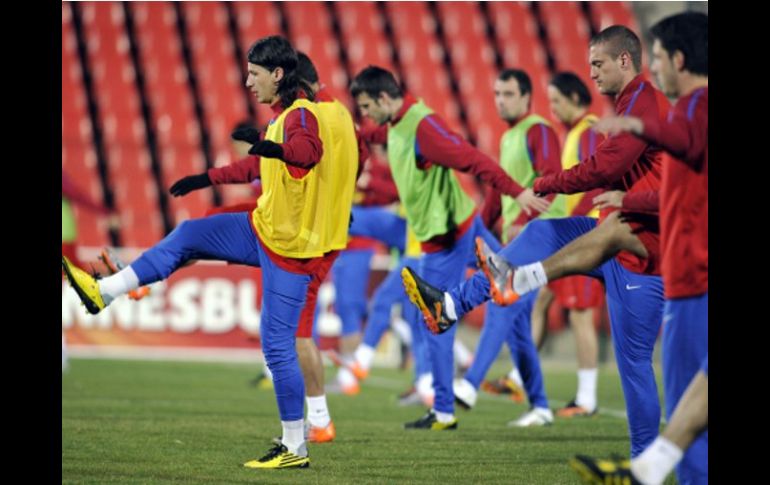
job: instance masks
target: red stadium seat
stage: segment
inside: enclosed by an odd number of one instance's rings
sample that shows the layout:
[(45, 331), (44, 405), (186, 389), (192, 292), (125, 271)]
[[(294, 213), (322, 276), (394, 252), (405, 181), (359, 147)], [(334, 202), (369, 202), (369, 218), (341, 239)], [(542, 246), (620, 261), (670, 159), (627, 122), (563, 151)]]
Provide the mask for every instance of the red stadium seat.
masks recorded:
[[(234, 125), (248, 117), (248, 106), (249, 98), (244, 95), (243, 85), (245, 81), (236, 62), (233, 40), (228, 27), (228, 16), (224, 4), (217, 2), (190, 2), (181, 4), (188, 27), (188, 35), (191, 41), (193, 61), (204, 108), (205, 121), (212, 143), (212, 148), (214, 153), (230, 148), (229, 133)], [(245, 65), (246, 59), (237, 60)], [(219, 124), (214, 126), (215, 118)]]
[(439, 20), (442, 24), (448, 45), (453, 75), (458, 84), (462, 101), (471, 132), (479, 149), (485, 153), (497, 157), (499, 150), (499, 138), (505, 129), (504, 123), (500, 121), (494, 103), (494, 83), (498, 74), (494, 61), (494, 50), (486, 35), (486, 24), (478, 4), (465, 2), (442, 2), (437, 4), (438, 8)]
[[(271, 35), (283, 35), (280, 24), (280, 16), (274, 2), (233, 2), (232, 6), (235, 10), (238, 26), (240, 46), (243, 52), (247, 54), (250, 47), (258, 39)], [(264, 127), (274, 115), (269, 107), (263, 104), (258, 104), (252, 95), (251, 100), (257, 111), (258, 125)]]
[(332, 20), (325, 3), (319, 2), (303, 2), (287, 2), (283, 4), (288, 22), (292, 45), (298, 50), (308, 55), (316, 67), (321, 81), (330, 87), (334, 95), (350, 106), (353, 106), (348, 93), (348, 77), (340, 62), (340, 54), (339, 45), (332, 29)]
[(459, 106), (451, 91), (449, 74), (443, 63), (444, 51), (435, 35), (435, 22), (424, 2), (386, 2), (385, 6), (390, 24), (393, 29), (401, 64), (404, 70), (403, 75), (411, 93), (419, 98), (423, 98), (427, 104), (441, 116), (454, 131), (466, 135), (459, 117)]
[(550, 118), (550, 110), (547, 95), (547, 87), (550, 76), (546, 64), (545, 50), (538, 35), (536, 22), (526, 2), (489, 2), (490, 15), (494, 28), (498, 47), (506, 67), (524, 69), (530, 77), (533, 85), (532, 111)]
[(590, 66), (588, 60), (590, 36), (590, 28), (581, 9), (576, 2), (542, 2), (539, 6), (548, 39), (555, 58), (557, 71), (570, 71), (579, 76), (590, 90), (593, 100), (589, 111), (602, 115), (612, 110), (612, 102), (598, 91), (595, 84), (590, 78)]
[(383, 20), (374, 2), (334, 2), (333, 5), (336, 10), (342, 32), (350, 69), (353, 76), (369, 65), (377, 65), (393, 72), (394, 68), (392, 62), (392, 49), (385, 36)]

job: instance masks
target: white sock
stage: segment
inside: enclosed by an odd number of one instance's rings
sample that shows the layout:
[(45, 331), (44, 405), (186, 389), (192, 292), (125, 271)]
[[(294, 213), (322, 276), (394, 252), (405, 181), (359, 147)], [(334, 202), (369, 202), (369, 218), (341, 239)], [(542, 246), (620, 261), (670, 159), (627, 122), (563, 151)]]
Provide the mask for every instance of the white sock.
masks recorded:
[(598, 369), (594, 368), (595, 369), (578, 369), (577, 373), (578, 377), (578, 388), (576, 400), (576, 404), (591, 412), (596, 408), (597, 402), (597, 395), (596, 391), (597, 387), (597, 383)]
[(267, 378), (271, 381), (273, 381), (273, 376), (272, 372), (267, 364), (265, 362), (264, 367), (264, 373)]
[(331, 421), (326, 399), (325, 395), (315, 397), (307, 396), (306, 399), (308, 411), (307, 414), (308, 420), (312, 426), (324, 428), (329, 425), (330, 420)]
[(343, 387), (349, 387), (357, 384), (357, 379), (347, 367), (340, 367), (337, 374), (337, 380), (339, 384)]
[(538, 262), (521, 266), (516, 269), (514, 274), (513, 283), (514, 290), (517, 294), (522, 295), (546, 285), (548, 282), (543, 266), (541, 262)]
[(434, 410), (438, 422), (443, 423), (451, 423), (454, 419), (454, 414), (450, 413), (446, 413), (440, 412)]
[(360, 344), (356, 350), (354, 355), (356, 360), (361, 367), (367, 370), (371, 367), (372, 360), (375, 354), (375, 349), (365, 344)]
[(523, 387), (524, 386), (523, 379), (517, 367), (513, 367), (511, 371), (508, 373), (508, 377), (521, 387)]
[(631, 460), (631, 469), (635, 477), (645, 485), (657, 485), (662, 484), (665, 479), (673, 470), (682, 458), (683, 452), (680, 448), (670, 441), (662, 436), (658, 436), (653, 443), (649, 446), (637, 457)]
[(393, 331), (397, 334), (398, 338), (407, 345), (411, 347), (412, 343), (412, 333), (411, 329), (409, 325), (403, 318), (399, 317), (395, 317), (392, 322), (392, 327)]
[(467, 347), (459, 340), (455, 339), (453, 347), (455, 360), (460, 366), (465, 367), (469, 367), (472, 363), (473, 359), (473, 355)]
[(453, 320), (457, 320), (457, 316), (455, 308), (455, 305), (453, 300), (448, 292), (444, 292), (444, 300), (445, 310), (448, 317)]
[(124, 294), (139, 287), (139, 278), (130, 265), (112, 275), (104, 278), (98, 281), (99, 289), (105, 304), (109, 304), (113, 300), (119, 296)]
[[(304, 447), (304, 427), (303, 419), (292, 421), (281, 421), (282, 427), (282, 436), (281, 440), (282, 444), (286, 446), (289, 452), (302, 456), (307, 456), (307, 452), (306, 447)], [(300, 450), (301, 446), (305, 450)]]
[(431, 373), (426, 373), (419, 376), (415, 384), (415, 387), (419, 395), (424, 398), (430, 397), (434, 395), (434, 391), (432, 386), (433, 382), (432, 375)]

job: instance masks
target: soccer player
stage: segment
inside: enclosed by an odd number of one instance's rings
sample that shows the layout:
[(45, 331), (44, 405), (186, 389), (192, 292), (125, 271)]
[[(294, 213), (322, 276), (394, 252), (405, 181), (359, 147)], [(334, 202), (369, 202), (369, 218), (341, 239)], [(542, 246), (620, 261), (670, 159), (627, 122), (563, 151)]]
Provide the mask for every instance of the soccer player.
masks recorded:
[[(597, 409), (598, 343), (594, 322), (595, 312), (600, 312), (604, 303), (602, 286), (598, 280), (580, 275), (575, 275), (553, 282), (555, 296), (561, 305), (568, 310), (569, 323), (574, 333), (578, 365), (578, 386), (576, 397), (555, 414), (560, 417), (592, 416)], [(568, 129), (562, 153), (562, 168), (567, 170), (593, 155), (598, 145), (604, 141), (604, 136), (591, 128), (599, 118), (588, 111), (592, 99), (589, 89), (578, 76), (570, 72), (560, 72), (553, 77), (547, 89), (551, 111)], [(598, 210), (593, 207), (593, 200), (601, 191), (596, 189), (588, 193), (577, 193), (566, 196), (567, 215), (598, 217)], [(533, 327), (536, 320), (533, 316)]]
[[(515, 420), (508, 422), (510, 426), (522, 427), (550, 425), (553, 421), (553, 414), (549, 407), (537, 350), (533, 342), (530, 321), (536, 291), (510, 306), (488, 305), (474, 361), (469, 370), (452, 385), (458, 403), (469, 409), (475, 405), (478, 389), (484, 377), (497, 356), (504, 341), (508, 341), (512, 357), (521, 373), (531, 409)], [(530, 111), (533, 86), (528, 74), (520, 69), (504, 69), (494, 83), (494, 97), (499, 116), (510, 126), (502, 136), (500, 142), (500, 166), (518, 183), (530, 189), (536, 176), (555, 174), (561, 171), (560, 152), (558, 137), (548, 121), (541, 116)], [(493, 227), (502, 214), (502, 241), (506, 243), (513, 238), (534, 218), (566, 217), (566, 201), (564, 195), (550, 196), (551, 205), (546, 212), (526, 214), (513, 198), (501, 196), (500, 191), (492, 190), (487, 193), (482, 218), (486, 227)]]
[[(454, 321), (444, 308), (453, 307), (458, 317), (492, 297), (499, 303), (512, 303), (521, 295), (544, 286), (548, 281), (542, 260), (569, 244), (585, 244), (584, 235), (617, 239), (593, 261), (582, 262), (587, 274), (604, 280), (610, 314), (614, 347), (627, 407), (632, 456), (638, 455), (658, 434), (660, 408), (652, 363), (652, 353), (661, 322), (663, 291), (659, 270), (659, 235), (657, 215), (624, 211), (622, 221), (616, 212), (603, 211), (604, 221), (600, 224), (588, 216), (532, 221), (517, 238), (496, 255), (481, 240), (477, 240), (477, 251), (483, 271), (444, 294), (418, 278), (412, 301), (420, 307), (427, 321), (440, 330), (452, 328)], [(661, 163), (665, 153), (658, 147), (631, 135), (620, 135), (609, 138), (597, 148), (595, 154), (569, 170), (536, 179), (533, 190), (541, 194), (585, 192), (596, 188), (613, 189), (627, 188), (629, 194), (626, 199), (633, 200), (637, 194), (653, 192), (659, 190)], [(610, 26), (592, 38), (589, 53), (592, 77), (602, 93), (614, 96), (616, 113), (633, 115), (652, 120), (664, 117), (668, 103), (663, 94), (653, 88), (641, 74), (641, 43), (633, 32), (622, 26)], [(617, 253), (616, 259), (606, 259)], [(581, 273), (575, 271), (558, 275)]]
[[(326, 275), (319, 273), (311, 286), (307, 304), (308, 311), (302, 315), (303, 320), (296, 334), (296, 347), (306, 386), (308, 417), (306, 425), (306, 436), (309, 442), (321, 443), (334, 441), (336, 435), (336, 429), (331, 419), (325, 394), (323, 361), (320, 353), (312, 337), (312, 325), (315, 314), (318, 289)], [(299, 78), (306, 82), (314, 96), (319, 113), (331, 127), (335, 143), (326, 148), (340, 154), (331, 159), (345, 160), (349, 154), (351, 143), (358, 142), (358, 171), (368, 156), (368, 151), (364, 142), (358, 138), (352, 118), (342, 103), (332, 97), (320, 82), (315, 66), (306, 54), (297, 52), (298, 62), (296, 72)], [(188, 191), (184, 185), (186, 180), (193, 181), (200, 177), (205, 185), (243, 183), (259, 176), (259, 156), (248, 156), (228, 166), (210, 169), (204, 174), (187, 177), (172, 185), (172, 192), (176, 191), (175, 195), (184, 195)], [(251, 126), (244, 126), (235, 130), (233, 137), (254, 142), (259, 140), (259, 132)], [(264, 388), (272, 389), (272, 373), (267, 365), (257, 384)], [(210, 212), (231, 211), (230, 208), (220, 208)], [(231, 209), (237, 211), (245, 209), (239, 205)]]
[[(654, 40), (652, 70), (666, 96), (679, 99), (664, 122), (632, 117), (603, 120), (596, 126), (611, 133), (631, 132), (642, 139), (659, 144), (677, 158), (664, 163), (663, 183), (660, 195), (661, 221), (662, 267), (666, 299), (664, 313), (663, 364), (666, 413), (669, 423), (661, 436), (630, 462), (630, 470), (640, 483), (660, 484), (675, 467), (679, 483), (708, 483), (708, 146), (708, 18), (705, 14), (690, 12), (665, 18), (651, 28)], [(572, 466), (579, 470), (600, 470), (595, 476), (603, 481), (606, 475), (628, 475), (628, 465), (576, 456)]]
[[(419, 272), (430, 277), (443, 287), (449, 287), (461, 282), (466, 267), (473, 260), (473, 238), (480, 234), (495, 240), (484, 227), (471, 199), (461, 188), (451, 169), (470, 172), (505, 194), (515, 197), (525, 212), (547, 210), (548, 202), (535, 196), (531, 189), (524, 189), (510, 178), (497, 164), (450, 130), (443, 121), (425, 104), (404, 93), (390, 71), (371, 65), (357, 74), (351, 85), (351, 92), (361, 113), (380, 125), (381, 129), (374, 132), (370, 141), (387, 144), (388, 158), (408, 223), (421, 245), (424, 254), (420, 261)], [(404, 426), (408, 428), (442, 430), (455, 429), (458, 423), (454, 415), (454, 394), (452, 390), (454, 329), (442, 335), (427, 335), (435, 395), (434, 407), (423, 417)]]
[(62, 264), (72, 285), (89, 312), (97, 314), (118, 296), (140, 285), (162, 280), (190, 259), (216, 259), (262, 267), (264, 294), (261, 331), (264, 354), (273, 374), (275, 391), (283, 430), (281, 440), (262, 457), (243, 464), (250, 468), (304, 468), (310, 465), (304, 434), (303, 414), (305, 387), (295, 347), (295, 335), (300, 328), (312, 325), (312, 307), (308, 302), (340, 249), (345, 247), (357, 165), (356, 142), (352, 139), (345, 157), (329, 148), (335, 143), (331, 127), (321, 122), (318, 108), (310, 99), (312, 91), (301, 83), (296, 73), (297, 54), (287, 40), (278, 35), (257, 40), (249, 50), (247, 86), (260, 102), (270, 105), (275, 114), (262, 140), (253, 140), (249, 154), (260, 156), (259, 173), (262, 179), (263, 193), (252, 213), (222, 214), (183, 222), (169, 235), (120, 272), (98, 281), (62, 257)]

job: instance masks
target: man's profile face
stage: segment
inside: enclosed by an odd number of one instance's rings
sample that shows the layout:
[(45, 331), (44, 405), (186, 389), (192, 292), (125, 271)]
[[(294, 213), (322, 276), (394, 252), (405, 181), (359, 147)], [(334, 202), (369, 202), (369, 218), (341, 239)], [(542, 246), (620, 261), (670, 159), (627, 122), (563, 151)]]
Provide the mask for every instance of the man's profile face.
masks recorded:
[(246, 83), (247, 88), (253, 93), (259, 103), (271, 104), (276, 96), (278, 82), (282, 76), (282, 69), (280, 68), (271, 71), (262, 66), (248, 62), (248, 75)]
[(390, 120), (390, 114), (386, 108), (382, 94), (378, 100), (373, 98), (367, 93), (362, 91), (356, 98), (356, 103), (363, 117), (367, 117), (371, 119), (378, 125), (383, 125)]
[(576, 104), (569, 98), (565, 96), (554, 85), (548, 85), (548, 98), (551, 111), (556, 118), (563, 123), (570, 124), (573, 120), (574, 112), (577, 108)]
[(614, 59), (608, 51), (608, 47), (607, 43), (599, 43), (590, 46), (589, 52), (590, 74), (591, 79), (596, 83), (597, 87), (602, 94), (611, 95), (616, 95), (623, 89), (623, 72), (621, 68), (621, 55)]
[(659, 40), (655, 39), (652, 49), (652, 63), (650, 68), (651, 72), (656, 78), (658, 84), (662, 92), (669, 97), (674, 98), (679, 96), (677, 83), (676, 68), (673, 60), (668, 51), (665, 50)]

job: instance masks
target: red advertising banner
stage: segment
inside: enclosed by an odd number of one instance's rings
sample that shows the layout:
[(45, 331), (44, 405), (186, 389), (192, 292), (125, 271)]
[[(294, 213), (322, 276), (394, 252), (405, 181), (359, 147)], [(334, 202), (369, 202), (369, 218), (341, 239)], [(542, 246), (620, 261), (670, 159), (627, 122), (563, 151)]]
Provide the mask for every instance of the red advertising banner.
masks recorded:
[(89, 315), (65, 279), (62, 283), (62, 325), (68, 344), (75, 346), (132, 346), (238, 348), (258, 348), (261, 300), (260, 269), (244, 266), (210, 262), (201, 262), (176, 271), (168, 280), (152, 285), (150, 294), (139, 301), (134, 301), (125, 296), (118, 298), (98, 315)]

